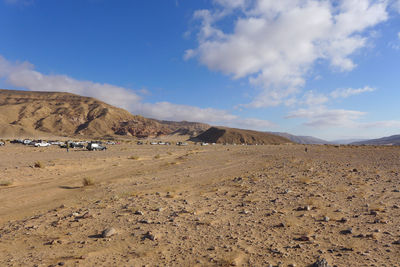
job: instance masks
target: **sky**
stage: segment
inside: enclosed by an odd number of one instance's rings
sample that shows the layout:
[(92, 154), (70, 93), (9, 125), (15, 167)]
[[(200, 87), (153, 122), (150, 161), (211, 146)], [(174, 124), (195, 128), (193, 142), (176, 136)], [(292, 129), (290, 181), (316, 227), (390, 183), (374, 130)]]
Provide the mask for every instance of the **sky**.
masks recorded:
[(126, 0), (0, 0), (0, 88), (21, 90), (69, 92), (94, 97), (142, 116), (164, 120), (205, 122), (211, 124), (264, 131), (287, 132), (298, 135), (309, 135), (329, 140), (358, 138), (376, 138), (400, 133), (400, 0)]

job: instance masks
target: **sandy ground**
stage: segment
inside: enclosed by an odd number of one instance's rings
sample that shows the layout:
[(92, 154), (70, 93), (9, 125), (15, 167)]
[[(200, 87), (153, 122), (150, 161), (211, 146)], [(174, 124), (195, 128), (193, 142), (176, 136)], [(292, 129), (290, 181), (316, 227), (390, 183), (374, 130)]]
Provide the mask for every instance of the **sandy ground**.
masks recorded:
[[(56, 147), (37, 148), (8, 144), (0, 149), (0, 184), (10, 184), (0, 186), (0, 266), (308, 266), (320, 258), (326, 259), (331, 266), (400, 266), (400, 147), (355, 147), (311, 146), (293, 145), (269, 146), (158, 146), (126, 144), (112, 146), (106, 151), (90, 152), (77, 149), (68, 151)], [(89, 186), (81, 185), (84, 178), (95, 183)], [(102, 235), (103, 230), (112, 228), (110, 236)], [(43, 168), (33, 167), (39, 161)]]

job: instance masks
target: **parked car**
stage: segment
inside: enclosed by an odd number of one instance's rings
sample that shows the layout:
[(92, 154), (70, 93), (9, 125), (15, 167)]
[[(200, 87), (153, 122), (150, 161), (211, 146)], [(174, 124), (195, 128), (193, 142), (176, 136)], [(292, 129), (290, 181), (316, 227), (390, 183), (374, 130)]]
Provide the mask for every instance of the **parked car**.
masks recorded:
[(10, 141), (10, 143), (15, 144), (22, 144), (23, 142), (23, 140), (21, 139), (17, 139)]
[(90, 151), (102, 150), (106, 150), (108, 148), (97, 143), (89, 143), (86, 148)]
[(154, 145), (158, 145), (160, 143), (156, 142), (152, 142), (149, 144)]
[(2, 141), (0, 141), (0, 146), (4, 146), (6, 144)]
[(46, 147), (50, 146), (50, 144), (46, 142), (35, 142), (33, 145), (36, 147)]
[(137, 144), (138, 145), (143, 145), (143, 142), (142, 141), (138, 141)]
[(181, 146), (186, 146), (189, 144), (185, 142), (177, 142), (176, 145)]
[(106, 144), (109, 145), (116, 145), (116, 142), (111, 141), (107, 141)]
[(28, 145), (33, 141), (29, 139), (28, 139), (24, 139), (23, 142), (24, 145)]

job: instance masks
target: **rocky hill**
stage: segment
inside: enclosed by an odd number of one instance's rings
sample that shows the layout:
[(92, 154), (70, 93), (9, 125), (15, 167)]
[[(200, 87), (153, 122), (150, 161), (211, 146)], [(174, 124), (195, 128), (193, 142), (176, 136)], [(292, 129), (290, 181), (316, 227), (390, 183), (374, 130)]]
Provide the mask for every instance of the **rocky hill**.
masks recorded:
[(400, 135), (392, 135), (394, 136), (385, 137), (377, 139), (366, 140), (364, 141), (350, 143), (353, 145), (400, 145)]
[(293, 143), (289, 139), (276, 135), (268, 133), (249, 130), (245, 130), (232, 128), (222, 127), (211, 127), (206, 131), (191, 140), (212, 143), (217, 143), (240, 144), (276, 144)]
[(110, 105), (93, 98), (76, 95), (70, 93), (0, 90), (0, 137), (50, 136), (94, 136), (98, 137), (109, 136), (117, 136), (152, 137), (174, 133), (181, 134), (195, 135), (204, 131), (210, 127), (209, 125), (200, 123), (184, 122), (171, 122), (154, 120), (131, 114), (127, 111)]

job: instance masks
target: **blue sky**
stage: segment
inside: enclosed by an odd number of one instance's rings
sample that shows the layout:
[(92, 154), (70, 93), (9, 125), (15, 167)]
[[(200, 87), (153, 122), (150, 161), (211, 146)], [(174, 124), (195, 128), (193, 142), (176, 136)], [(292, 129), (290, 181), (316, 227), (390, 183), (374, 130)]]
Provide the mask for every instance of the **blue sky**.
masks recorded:
[(400, 133), (399, 104), (400, 14), (400, 1), (396, 0), (205, 0), (198, 1), (178, 0), (115, 1), (105, 0), (0, 0), (0, 88), (46, 91), (65, 91), (95, 97), (138, 114), (158, 119), (199, 121), (212, 124), (268, 131), (284, 131), (301, 135), (311, 135), (329, 140), (347, 138), (371, 138)]

